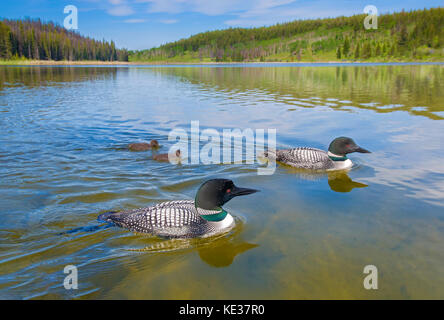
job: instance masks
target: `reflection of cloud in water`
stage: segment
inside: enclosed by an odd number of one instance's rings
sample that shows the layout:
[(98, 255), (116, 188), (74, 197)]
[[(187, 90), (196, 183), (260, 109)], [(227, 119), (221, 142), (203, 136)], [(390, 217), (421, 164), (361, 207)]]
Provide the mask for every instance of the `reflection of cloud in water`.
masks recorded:
[[(426, 160), (418, 168), (403, 166), (399, 168), (399, 162), (387, 159), (378, 164), (379, 166), (375, 168), (376, 176), (371, 178), (365, 178), (366, 182), (383, 184), (398, 188), (403, 190), (407, 189), (409, 191), (404, 195), (419, 199), (420, 199), (433, 204), (444, 206), (444, 174), (443, 159), (432, 159)], [(429, 169), (424, 168), (424, 166), (429, 167)]]
[(433, 112), (433, 114), (439, 117), (444, 118), (444, 111), (439, 112), (437, 111), (438, 112)]
[(360, 105), (368, 107), (376, 107), (378, 103), (376, 102), (371, 102), (369, 103), (360, 103)]
[(387, 109), (388, 110), (392, 109), (401, 110), (403, 106), (404, 105), (390, 104), (388, 105), (376, 106), (378, 110), (379, 109), (383, 110)]
[[(442, 129), (438, 122), (431, 123), (427, 121), (427, 123), (417, 122), (412, 126), (399, 127), (390, 131), (393, 135), (386, 138), (392, 147), (389, 150), (377, 152), (369, 157), (375, 157), (371, 165), (375, 170), (376, 173), (374, 177), (365, 178), (366, 182), (389, 185), (404, 190), (408, 190), (407, 196), (423, 200), (433, 204), (444, 205), (444, 169), (442, 153), (443, 143), (438, 137), (442, 136)], [(377, 158), (374, 154), (378, 154)]]
[(419, 106), (418, 107), (414, 107), (410, 109), (413, 111), (427, 111), (427, 107), (423, 107)]

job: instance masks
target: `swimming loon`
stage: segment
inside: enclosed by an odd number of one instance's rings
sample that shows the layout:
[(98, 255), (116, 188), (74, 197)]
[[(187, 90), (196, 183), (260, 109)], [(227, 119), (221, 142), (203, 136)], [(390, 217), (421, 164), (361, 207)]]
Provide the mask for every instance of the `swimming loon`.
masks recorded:
[(180, 149), (177, 149), (174, 154), (175, 155), (170, 155), (169, 153), (159, 154), (153, 156), (153, 159), (160, 162), (180, 162), (181, 158), (181, 153)]
[(203, 183), (197, 192), (195, 201), (189, 200), (169, 201), (150, 207), (118, 212), (110, 212), (99, 215), (98, 220), (108, 222), (112, 222), (118, 226), (137, 232), (148, 233), (162, 237), (175, 238), (184, 238), (205, 237), (230, 230), (235, 224), (233, 217), (220, 207), (234, 197), (251, 194), (257, 192), (258, 190), (237, 187), (231, 180), (225, 179), (212, 179)]
[(149, 144), (147, 143), (132, 143), (128, 145), (129, 150), (134, 151), (146, 151), (151, 149), (155, 149), (159, 148), (159, 144), (157, 140), (153, 139), (154, 140), (151, 140)]
[(315, 170), (342, 170), (351, 168), (353, 164), (351, 160), (347, 158), (347, 154), (352, 152), (369, 153), (371, 152), (358, 146), (351, 138), (345, 137), (337, 137), (329, 144), (328, 152), (315, 148), (303, 147), (281, 150), (277, 150), (275, 153), (271, 152), (266, 152), (265, 157), (276, 159), (275, 160), (297, 168)]

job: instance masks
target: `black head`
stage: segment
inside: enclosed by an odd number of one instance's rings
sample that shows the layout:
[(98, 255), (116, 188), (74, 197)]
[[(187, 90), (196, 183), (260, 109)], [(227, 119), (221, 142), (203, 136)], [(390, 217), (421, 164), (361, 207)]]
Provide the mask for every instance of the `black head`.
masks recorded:
[(150, 147), (155, 149), (159, 148), (159, 144), (157, 140), (154, 139), (150, 141)]
[(231, 180), (227, 179), (212, 179), (203, 183), (197, 192), (195, 202), (196, 207), (209, 210), (213, 210), (223, 207), (221, 206), (236, 196), (248, 195), (257, 192), (258, 190), (246, 188), (242, 188), (235, 186)]
[(329, 151), (334, 154), (340, 156), (344, 156), (349, 153), (357, 152), (364, 153), (369, 153), (371, 152), (358, 146), (353, 140), (353, 139), (346, 137), (338, 137), (331, 142), (328, 151)]

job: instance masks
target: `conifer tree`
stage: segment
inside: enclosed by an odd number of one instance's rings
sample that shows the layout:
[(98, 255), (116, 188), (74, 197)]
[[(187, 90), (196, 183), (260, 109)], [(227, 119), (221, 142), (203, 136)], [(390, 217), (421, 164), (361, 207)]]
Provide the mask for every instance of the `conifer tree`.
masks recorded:
[(338, 47), (337, 50), (336, 56), (339, 61), (341, 58), (341, 47)]
[(121, 49), (116, 49), (114, 42), (98, 41), (88, 37), (84, 37), (73, 31), (69, 31), (62, 27), (51, 22), (43, 23), (38, 19), (31, 20), (30, 18), (22, 20), (10, 20), (6, 19), (0, 20), (0, 59), (8, 59), (12, 57), (21, 57), (31, 59), (60, 60), (105, 60), (114, 61), (118, 59), (128, 60), (128, 54), (127, 50)]
[(350, 47), (350, 42), (348, 37), (346, 37), (344, 42), (342, 51), (344, 55), (344, 57), (347, 57), (349, 53)]
[(356, 46), (354, 54), (354, 58), (357, 59), (359, 59), (360, 55), (360, 47), (359, 42)]
[(12, 54), (11, 50), (10, 35), (10, 28), (6, 25), (0, 21), (0, 59), (8, 59), (10, 58)]

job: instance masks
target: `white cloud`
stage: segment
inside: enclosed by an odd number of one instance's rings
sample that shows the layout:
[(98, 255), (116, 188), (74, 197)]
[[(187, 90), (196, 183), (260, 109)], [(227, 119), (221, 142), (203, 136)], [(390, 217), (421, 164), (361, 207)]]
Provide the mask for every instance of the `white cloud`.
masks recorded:
[[(188, 12), (194, 12), (210, 16), (219, 16), (223, 15), (231, 17), (225, 21), (225, 25), (234, 26), (247, 27), (269, 25), (301, 19), (330, 17), (360, 13), (356, 11), (356, 5), (351, 5), (346, 7), (342, 6), (337, 7), (325, 0), (304, 1), (298, 0), (226, 0), (222, 1), (200, 0), (106, 0), (111, 7), (107, 11), (109, 14), (117, 16), (127, 16), (135, 13), (134, 7), (140, 8), (142, 6), (146, 6), (146, 13), (164, 13), (172, 15)], [(162, 20), (159, 22), (169, 24), (178, 22), (174, 17), (171, 19)]]
[(126, 23), (143, 23), (147, 21), (144, 19), (128, 19), (123, 21)]
[[(349, 15), (361, 13), (365, 5), (365, 1), (359, 1), (345, 0), (337, 2), (325, 0), (226, 0), (219, 1), (208, 0), (88, 0), (91, 1), (101, 1), (111, 8), (105, 8), (109, 14), (117, 16), (127, 16), (140, 11), (148, 13), (163, 13), (172, 15), (189, 12), (194, 12), (209, 16), (227, 16), (225, 24), (231, 26), (236, 26), (247, 27), (268, 25), (302, 19), (333, 17), (344, 15)], [(396, 6), (386, 4), (381, 0), (374, 0), (382, 4), (377, 6), (383, 11), (391, 11), (395, 10)]]
[(130, 15), (134, 13), (134, 11), (132, 8), (127, 5), (119, 5), (108, 9), (107, 11), (110, 15), (117, 16), (126, 16)]
[(161, 23), (168, 24), (173, 24), (178, 22), (178, 20), (174, 19), (167, 19), (163, 20), (160, 20)]
[(236, 18), (225, 21), (225, 24), (232, 26), (248, 27), (255, 26), (261, 26), (292, 21), (300, 19), (335, 17), (342, 15), (350, 15), (358, 13), (352, 9), (328, 9), (324, 10), (317, 8), (312, 4), (309, 6), (301, 6), (298, 8), (291, 8), (287, 6), (267, 7), (258, 7), (239, 14)]
[(107, 3), (108, 8), (106, 10), (108, 14), (115, 16), (127, 16), (131, 15), (135, 12), (134, 11), (130, 5), (129, 5), (127, 0), (108, 0)]
[(160, 12), (174, 14), (185, 12), (195, 12), (207, 15), (235, 14), (256, 8), (271, 8), (295, 2), (297, 0), (227, 0), (221, 1), (199, 0), (139, 0), (136, 2), (142, 2), (149, 3), (148, 12)]
[(124, 0), (108, 0), (109, 2), (110, 3), (114, 5), (119, 5), (124, 3)]
[(348, 15), (358, 13), (355, 6), (350, 6), (346, 8), (332, 6), (330, 2), (323, 0), (314, 1), (284, 0), (227, 0), (221, 1), (199, 0), (135, 0), (140, 3), (148, 3), (148, 13), (161, 13), (176, 14), (186, 12), (195, 12), (211, 16), (222, 15), (230, 15), (234, 17), (224, 22), (231, 26), (240, 26), (244, 27), (268, 25), (300, 19), (316, 18), (321, 17), (332, 17), (340, 15)]

